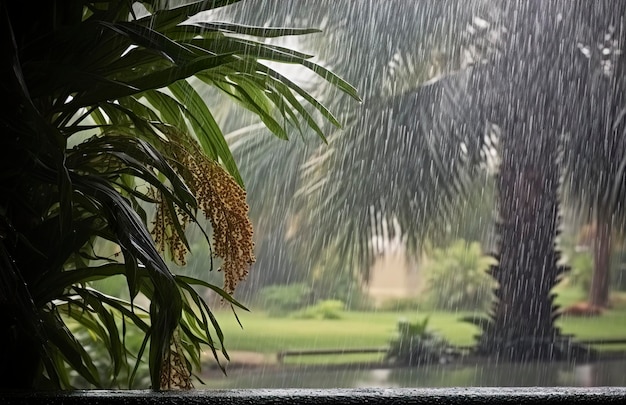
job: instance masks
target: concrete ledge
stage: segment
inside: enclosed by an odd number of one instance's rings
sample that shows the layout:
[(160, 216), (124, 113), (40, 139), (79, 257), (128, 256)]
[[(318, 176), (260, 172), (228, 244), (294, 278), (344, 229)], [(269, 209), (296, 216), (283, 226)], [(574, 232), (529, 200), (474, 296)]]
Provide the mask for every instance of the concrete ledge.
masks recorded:
[(571, 404), (626, 404), (626, 387), (576, 388), (561, 387), (557, 388), (489, 388), (392, 389), (341, 389), (307, 390), (303, 389), (283, 390), (204, 390), (159, 392), (145, 391), (105, 391), (101, 390), (85, 391), (41, 393), (0, 393), (0, 404), (83, 405), (99, 404), (140, 405), (177, 405), (226, 404), (230, 405), (299, 404), (435, 404)]

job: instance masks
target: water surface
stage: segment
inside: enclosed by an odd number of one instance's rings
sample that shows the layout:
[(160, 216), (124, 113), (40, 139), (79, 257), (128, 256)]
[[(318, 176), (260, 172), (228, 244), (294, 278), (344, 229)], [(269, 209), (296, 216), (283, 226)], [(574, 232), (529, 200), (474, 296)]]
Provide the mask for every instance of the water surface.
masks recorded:
[(205, 388), (414, 388), (439, 387), (546, 386), (577, 386), (582, 387), (605, 386), (626, 386), (626, 360), (618, 360), (574, 365), (562, 363), (502, 364), (496, 365), (441, 365), (419, 368), (371, 369), (326, 369), (318, 367), (290, 367), (282, 369), (264, 368), (230, 370), (227, 376), (213, 375), (205, 380), (206, 384)]

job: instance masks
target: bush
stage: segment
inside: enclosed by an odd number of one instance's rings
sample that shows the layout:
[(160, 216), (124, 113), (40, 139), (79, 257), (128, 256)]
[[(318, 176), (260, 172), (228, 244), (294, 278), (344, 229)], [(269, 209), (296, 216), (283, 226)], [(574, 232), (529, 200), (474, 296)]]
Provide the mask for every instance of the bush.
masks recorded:
[(313, 296), (313, 291), (311, 287), (303, 283), (295, 283), (297, 284), (277, 285), (268, 286), (263, 288), (259, 291), (259, 305), (267, 312), (269, 316), (278, 317), (286, 316), (292, 312), (300, 310), (310, 304), (311, 304)]
[(623, 264), (619, 263), (616, 267), (614, 271), (611, 272), (611, 279), (612, 277), (611, 285), (614, 290), (619, 291), (626, 291), (626, 268)]
[(336, 300), (324, 300), (299, 312), (295, 314), (295, 317), (303, 319), (329, 319), (327, 320), (341, 319), (341, 312), (345, 309), (345, 305), (342, 301)]
[(488, 267), (496, 261), (489, 256), (483, 255), (479, 243), (475, 242), (469, 243), (464, 240), (458, 240), (450, 246), (444, 249), (435, 249), (424, 269), (428, 277), (429, 287), (427, 292), (428, 298), (434, 308), (445, 310), (487, 310), (493, 299), (492, 292), (495, 287), (495, 281), (487, 274)]
[(330, 248), (322, 261), (316, 267), (312, 269), (310, 280), (316, 293), (316, 300), (338, 300), (344, 303), (346, 309), (360, 311), (372, 310), (374, 306), (370, 297), (363, 292), (363, 285), (362, 281), (357, 273), (344, 268), (341, 253), (337, 252), (335, 248)]
[(571, 257), (568, 263), (571, 269), (569, 275), (569, 280), (571, 284), (576, 286), (586, 292), (590, 290), (593, 268), (593, 260), (592, 255), (587, 251), (582, 252), (574, 252)]
[[(374, 301), (357, 286), (351, 293), (346, 296), (345, 303), (345, 309), (353, 311), (372, 311), (376, 310), (376, 306)], [(343, 302), (345, 301), (339, 300)]]
[(422, 298), (412, 297), (407, 297), (403, 298), (391, 298), (383, 301), (379, 307), (380, 311), (415, 311), (424, 307), (424, 303)]
[(429, 316), (421, 321), (417, 321), (412, 323), (404, 320), (398, 322), (398, 335), (390, 343), (390, 347), (384, 359), (397, 365), (410, 366), (426, 363), (447, 363), (459, 353), (443, 338), (428, 329)]

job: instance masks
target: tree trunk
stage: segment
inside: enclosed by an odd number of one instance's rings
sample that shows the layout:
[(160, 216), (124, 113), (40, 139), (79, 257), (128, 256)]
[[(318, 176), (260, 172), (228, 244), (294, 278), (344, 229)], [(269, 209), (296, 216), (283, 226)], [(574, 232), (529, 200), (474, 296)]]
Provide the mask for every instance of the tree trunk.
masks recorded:
[(563, 92), (569, 85), (562, 73), (569, 63), (567, 54), (560, 51), (563, 33), (559, 20), (560, 10), (556, 2), (513, 2), (508, 9), (510, 26), (506, 55), (493, 73), (501, 81), (506, 78), (494, 111), (493, 121), (499, 124), (501, 129), (500, 146), (501, 161), (497, 183), (499, 217), (498, 230), (498, 265), (492, 266), (491, 273), (500, 286), (495, 290), (496, 302), (490, 319), (482, 324), (483, 330), (478, 347), (479, 351), (504, 361), (558, 360), (574, 357), (587, 357), (590, 353), (585, 349), (580, 349), (563, 337), (554, 322), (558, 314), (551, 291), (565, 269), (557, 264), (559, 255), (555, 247), (559, 218), (559, 199), (560, 165), (558, 161), (559, 137), (563, 130)]
[(553, 297), (550, 293), (563, 269), (557, 265), (558, 257), (554, 242), (557, 230), (558, 216), (558, 169), (554, 134), (542, 134), (544, 122), (531, 114), (518, 111), (511, 125), (503, 128), (502, 147), (502, 159), (498, 181), (499, 211), (499, 264), (492, 267), (491, 273), (499, 285), (495, 293), (497, 299), (491, 323), (483, 334), (480, 344), (481, 350), (506, 361), (544, 360), (568, 356), (559, 352), (556, 343), (561, 335), (554, 323), (556, 309), (553, 304)]
[(593, 307), (607, 307), (609, 304), (609, 292), (610, 270), (612, 247), (612, 228), (610, 218), (606, 218), (599, 216), (597, 220), (593, 244), (593, 270), (589, 294), (589, 304)]

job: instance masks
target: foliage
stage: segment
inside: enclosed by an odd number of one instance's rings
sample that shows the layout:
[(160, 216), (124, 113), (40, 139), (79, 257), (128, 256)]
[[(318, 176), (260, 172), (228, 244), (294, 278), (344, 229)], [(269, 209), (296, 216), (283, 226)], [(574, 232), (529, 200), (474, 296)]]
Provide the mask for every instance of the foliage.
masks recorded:
[(492, 291), (496, 285), (487, 272), (490, 265), (494, 263), (493, 258), (483, 255), (479, 242), (468, 242), (462, 239), (456, 241), (446, 248), (434, 249), (423, 268), (424, 272), (428, 278), (427, 296), (434, 308), (445, 310), (487, 310), (493, 301)]
[(623, 50), (624, 34), (614, 24), (613, 17), (623, 15), (625, 9), (623, 4), (607, 2), (603, 7), (592, 8), (591, 12), (596, 13), (596, 25), (582, 28), (593, 31), (590, 36), (593, 42), (585, 46), (587, 50), (581, 58), (586, 62), (581, 73), (586, 76), (587, 86), (578, 96), (576, 100), (577, 108), (583, 113), (573, 117), (573, 125), (577, 129), (563, 135), (564, 146), (563, 150), (564, 172), (563, 191), (566, 197), (572, 200), (577, 207), (579, 216), (587, 221), (593, 220), (597, 223), (608, 223), (616, 230), (623, 229), (626, 222), (626, 213), (623, 202), (626, 197), (626, 190), (622, 185), (626, 179), (622, 164), (626, 156), (626, 142), (623, 134), (626, 129), (626, 121), (624, 117), (626, 78), (626, 61)]
[[(4, 1), (0, 6), (3, 59), (2, 70), (4, 97), (12, 102), (1, 111), (0, 124), (3, 130), (0, 153), (0, 345), (7, 356), (0, 366), (1, 388), (71, 388), (68, 367), (94, 387), (111, 386), (100, 375), (94, 353), (88, 352), (68, 326), (70, 319), (92, 335), (111, 360), (113, 381), (129, 366), (127, 385), (131, 386), (146, 353), (152, 388), (190, 388), (191, 369), (198, 369), (201, 347), (207, 345), (217, 360), (217, 349), (227, 357), (222, 330), (197, 288), (214, 290), (227, 303), (244, 309), (230, 295), (253, 261), (252, 232), (241, 177), (222, 133), (205, 101), (187, 79), (195, 75), (194, 86), (213, 86), (255, 114), (277, 137), (286, 138), (290, 129), (312, 128), (323, 140), (324, 136), (311, 111), (338, 126), (330, 112), (307, 92), (260, 61), (300, 64), (356, 98), (355, 90), (331, 72), (309, 60), (311, 56), (249, 38), (307, 34), (317, 30), (264, 28), (208, 21), (206, 13), (191, 21), (188, 17), (236, 2), (232, 0), (182, 2), (170, 8), (169, 2), (112, 0), (104, 2), (78, 1), (44, 3), (34, 14), (30, 4)], [(184, 229), (197, 223), (201, 211), (212, 225), (212, 255), (221, 259), (225, 282), (224, 289), (197, 279), (171, 274), (161, 252), (182, 265), (189, 248)], [(125, 277), (130, 301), (108, 296), (91, 287), (89, 282), (116, 276)], [(127, 324), (140, 329), (144, 337), (137, 351), (126, 345)], [(119, 254), (104, 258), (96, 248), (98, 240), (107, 240), (119, 248)], [(148, 220), (147, 206), (157, 213), (153, 221)]]
[[(130, 362), (122, 365), (121, 369), (116, 371), (115, 365), (108, 354), (106, 346), (97, 335), (93, 334), (90, 330), (85, 328), (78, 322), (70, 319), (66, 322), (69, 329), (74, 335), (78, 341), (92, 357), (101, 379), (109, 388), (124, 387), (132, 389), (140, 389), (150, 385), (150, 372), (148, 364), (144, 362), (139, 363), (136, 370)], [(145, 336), (142, 330), (127, 322), (124, 337), (124, 345), (127, 349), (129, 353), (137, 353), (141, 347)], [(71, 386), (81, 389), (87, 389), (92, 385), (80, 375), (73, 370), (69, 372), (69, 381)], [(131, 385), (131, 375), (133, 376)], [(121, 322), (119, 327), (122, 327)]]
[(385, 359), (397, 365), (414, 366), (426, 363), (447, 363), (458, 354), (450, 344), (446, 340), (428, 329), (429, 316), (420, 321), (410, 322), (407, 320), (402, 320), (398, 322), (398, 336), (391, 340)]
[[(567, 281), (575, 285), (583, 291), (588, 294), (591, 286), (594, 269), (592, 250), (587, 249), (578, 251), (573, 249), (567, 252), (567, 264), (571, 269), (567, 276)], [(621, 257), (619, 253), (613, 253), (611, 261), (610, 276), (610, 290), (624, 290), (626, 287), (626, 281), (624, 278), (625, 271), (620, 261)]]
[(306, 284), (302, 283), (293, 283), (295, 284), (277, 285), (268, 286), (261, 289), (258, 294), (258, 301), (260, 306), (271, 316), (279, 317), (288, 315), (290, 313), (301, 309), (312, 303), (314, 298), (314, 292), (312, 288)]
[(346, 309), (353, 311), (376, 311), (376, 305), (374, 299), (368, 295), (366, 290), (360, 285), (355, 285), (351, 291), (350, 289), (345, 302)]
[[(286, 19), (323, 27), (326, 35), (301, 37), (304, 45), (358, 87), (365, 103), (359, 107), (341, 94), (321, 90), (317, 79), (297, 72), (311, 91), (342, 113), (346, 127), (340, 134), (329, 132), (329, 144), (317, 149), (316, 145), (290, 142), (275, 149), (275, 140), (259, 137), (260, 130), (236, 131), (233, 154), (254, 161), (246, 175), (248, 189), (252, 195), (261, 196), (257, 205), (251, 198), (251, 217), (264, 228), (257, 241), (265, 248), (258, 253), (259, 262), (275, 270), (282, 280), (262, 281), (259, 285), (285, 283), (296, 274), (299, 282), (312, 274), (316, 287), (318, 282), (332, 290), (328, 297), (342, 300), (352, 307), (352, 300), (340, 292), (363, 287), (372, 259), (371, 239), (379, 231), (383, 221), (400, 215), (409, 239), (406, 246), (419, 252), (417, 241), (411, 234), (422, 236), (444, 230), (446, 226), (429, 226), (439, 218), (451, 218), (448, 200), (454, 187), (432, 175), (447, 167), (441, 164), (452, 150), (440, 148), (440, 141), (421, 138), (418, 130), (428, 124), (423, 119), (437, 103), (416, 104), (414, 97), (404, 95), (439, 74), (442, 60), (461, 55), (458, 45), (458, 27), (465, 27), (471, 20), (468, 5), (486, 1), (451, 2), (431, 1), (399, 3), (390, 8), (387, 0), (356, 2), (349, 0), (294, 1), (287, 7), (281, 7), (282, 0), (256, 0), (272, 9), (272, 13), (251, 13), (243, 8), (229, 8), (223, 12), (259, 25), (271, 25)], [(433, 55), (446, 55), (435, 62)], [(272, 151), (272, 160), (267, 159), (268, 150)], [(379, 217), (372, 214), (380, 211), (385, 213)], [(287, 166), (289, 175), (283, 175)]]
[(367, 295), (364, 291), (362, 277), (358, 269), (345, 268), (340, 254), (334, 249), (328, 248), (324, 258), (314, 266), (310, 274), (312, 285), (316, 293), (316, 300), (338, 300), (344, 302), (347, 308), (355, 310), (371, 308), (371, 304)]
[(383, 301), (378, 308), (378, 310), (385, 311), (394, 311), (398, 312), (409, 311), (416, 311), (425, 306), (424, 297), (409, 297), (407, 298), (390, 298)]
[(626, 268), (623, 262), (618, 262), (614, 272), (612, 274), (612, 279), (611, 284), (615, 290), (620, 291), (626, 291)]
[[(490, 272), (500, 285), (498, 302), (503, 304), (493, 312), (499, 324), (491, 330), (505, 340), (517, 335), (538, 332), (548, 340), (559, 333), (554, 327), (555, 310), (550, 291), (566, 269), (557, 265), (554, 237), (558, 226), (561, 168), (571, 169), (584, 188), (565, 181), (563, 189), (578, 189), (597, 208), (599, 202), (622, 202), (623, 178), (621, 151), (623, 147), (623, 64), (617, 48), (623, 36), (618, 19), (624, 14), (624, 1), (588, 2), (440, 2), (406, 3), (390, 10), (384, 1), (370, 1), (365, 5), (335, 0), (328, 24), (338, 21), (332, 44), (323, 44), (331, 59), (347, 58), (347, 72), (363, 84), (365, 102), (360, 117), (350, 121), (349, 136), (331, 139), (330, 147), (310, 156), (300, 189), (302, 220), (297, 233), (317, 236), (304, 247), (303, 259), (319, 262), (333, 243), (344, 261), (367, 274), (372, 256), (371, 240), (388, 224), (397, 219), (409, 250), (417, 248), (422, 240), (446, 229), (444, 225), (468, 194), (478, 166), (487, 165), (496, 153), (502, 170), (496, 184), (500, 222), (497, 228), (501, 265)], [(323, 18), (310, 10), (325, 7), (316, 5), (303, 5), (305, 18)], [(527, 356), (525, 348), (505, 355), (518, 358)], [(355, 17), (347, 19), (337, 11), (349, 9)], [(485, 348), (498, 353), (498, 346), (486, 341)], [(535, 355), (550, 354), (550, 350), (536, 349)], [(618, 73), (609, 78), (603, 73), (613, 71)], [(608, 41), (610, 46), (596, 46)]]
[(589, 251), (582, 252), (575, 252), (569, 257), (568, 264), (571, 269), (570, 273), (568, 275), (568, 280), (582, 290), (588, 293), (591, 283), (593, 268), (593, 259)]
[[(364, 13), (361, 17), (372, 21), (367, 25), (356, 19), (341, 24), (334, 35), (350, 44), (354, 59), (359, 61), (349, 74), (363, 83), (365, 101), (357, 116), (350, 117), (347, 135), (330, 139), (330, 151), (322, 150), (311, 158), (304, 174), (301, 189), (301, 212), (307, 213), (303, 223), (304, 230), (314, 235), (314, 247), (307, 257), (316, 258), (327, 254), (323, 247), (331, 245), (339, 252), (344, 268), (359, 269), (363, 280), (369, 280), (369, 271), (376, 253), (371, 240), (379, 236), (396, 221), (400, 224), (401, 239), (409, 254), (419, 255), (424, 241), (446, 237), (449, 218), (456, 218), (471, 187), (467, 184), (474, 176), (475, 156), (471, 155), (473, 142), (464, 142), (472, 135), (485, 135), (485, 126), (466, 125), (462, 122), (465, 117), (446, 112), (461, 111), (446, 97), (454, 97), (462, 90), (444, 87), (436, 80), (441, 73), (442, 61), (446, 71), (457, 64), (457, 55), (464, 53), (460, 45), (464, 27), (472, 22), (471, 7), (481, 2), (474, 1), (461, 3), (423, 2), (418, 5), (406, 3), (390, 11), (384, 1), (372, 1), (363, 7), (345, 6)], [(469, 148), (458, 148), (462, 142)], [(417, 50), (414, 43), (422, 44)], [(345, 52), (337, 57), (347, 57)]]
[(321, 300), (314, 305), (306, 308), (294, 314), (294, 317), (302, 319), (319, 319), (336, 320), (342, 318), (342, 313), (345, 309), (345, 305), (342, 301), (336, 300)]

